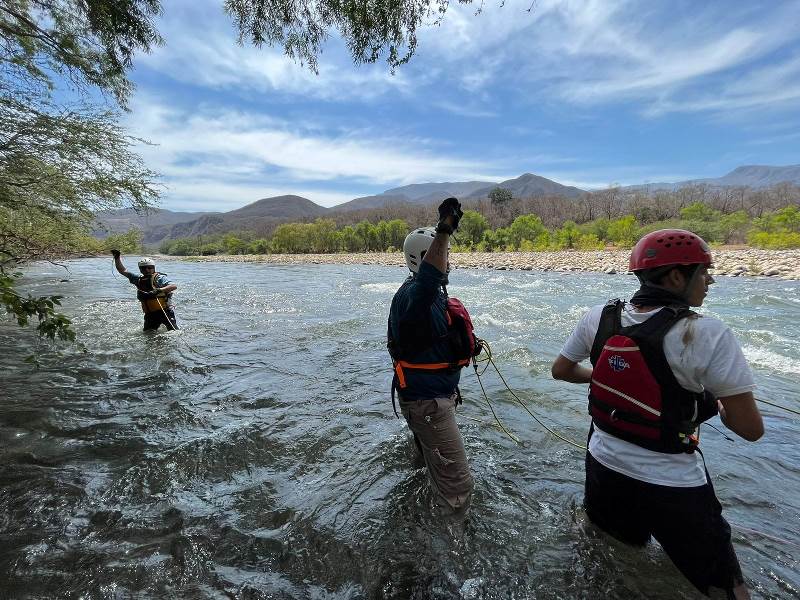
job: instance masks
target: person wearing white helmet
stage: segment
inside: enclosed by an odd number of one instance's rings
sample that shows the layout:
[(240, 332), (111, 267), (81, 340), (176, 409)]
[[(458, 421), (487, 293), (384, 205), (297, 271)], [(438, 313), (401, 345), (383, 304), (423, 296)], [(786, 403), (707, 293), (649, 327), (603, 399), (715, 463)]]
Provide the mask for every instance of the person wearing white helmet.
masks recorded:
[(394, 368), (392, 395), (397, 391), (401, 410), (425, 461), (436, 502), (444, 513), (461, 515), (468, 509), (474, 485), (461, 435), (455, 420), (455, 408), (460, 398), (458, 391), (460, 372), (480, 350), (480, 342), (474, 335), (469, 314), (458, 300), (447, 296), (449, 236), (457, 229), (462, 212), (457, 198), (447, 198), (439, 207), (440, 219), (436, 227), (418, 228), (408, 234), (403, 246), (406, 263), (411, 274), (393, 297), (388, 323), (387, 344)]
[(117, 271), (128, 279), (131, 283), (137, 287), (137, 298), (141, 303), (144, 314), (144, 330), (157, 330), (162, 324), (171, 330), (178, 329), (172, 305), (172, 293), (177, 289), (177, 285), (173, 284), (167, 279), (166, 274), (156, 272), (154, 261), (150, 258), (144, 257), (138, 261), (139, 274), (133, 274), (127, 271), (121, 260), (121, 253), (117, 250), (111, 250)]

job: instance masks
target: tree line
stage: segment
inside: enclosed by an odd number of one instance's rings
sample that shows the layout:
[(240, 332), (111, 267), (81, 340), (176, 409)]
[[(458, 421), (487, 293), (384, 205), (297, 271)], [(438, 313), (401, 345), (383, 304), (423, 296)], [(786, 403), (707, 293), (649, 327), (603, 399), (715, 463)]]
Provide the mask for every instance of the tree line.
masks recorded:
[[(480, 212), (470, 209), (465, 211), (453, 244), (453, 251), (509, 251), (594, 250), (610, 247), (629, 248), (645, 233), (662, 228), (679, 228), (692, 230), (712, 244), (739, 244), (744, 243), (763, 248), (800, 248), (800, 207), (792, 205), (752, 218), (743, 209), (725, 214), (698, 201), (680, 209), (678, 218), (642, 223), (633, 213), (610, 219), (604, 216), (580, 224), (568, 219), (556, 227), (548, 227), (537, 214), (525, 214), (515, 217), (507, 226), (492, 228), (489, 219)], [(317, 253), (399, 251), (410, 228), (409, 222), (403, 219), (381, 220), (374, 224), (365, 220), (353, 225), (337, 226), (335, 220), (327, 218), (308, 223), (289, 223), (278, 226), (270, 237), (258, 237), (248, 231), (166, 240), (159, 248), (160, 253), (181, 256), (227, 254)], [(105, 240), (104, 245), (136, 244), (137, 232)]]

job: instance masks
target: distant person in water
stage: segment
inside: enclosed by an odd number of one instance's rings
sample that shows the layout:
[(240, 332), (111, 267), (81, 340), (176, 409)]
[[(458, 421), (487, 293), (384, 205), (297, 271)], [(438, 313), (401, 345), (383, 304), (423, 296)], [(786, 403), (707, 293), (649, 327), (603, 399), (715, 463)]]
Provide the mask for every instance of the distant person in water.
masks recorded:
[[(617, 300), (593, 307), (584, 315), (552, 366), (552, 377), (574, 383), (589, 384), (589, 411), (592, 417), (586, 462), (584, 507), (590, 520), (605, 532), (626, 543), (643, 547), (653, 535), (683, 575), (706, 596), (711, 588), (722, 588), (729, 598), (749, 598), (727, 524), (699, 448), (699, 425), (719, 413), (724, 425), (742, 438), (754, 442), (764, 434), (762, 419), (753, 397), (754, 378), (737, 341), (730, 329), (714, 317), (698, 315), (689, 308), (701, 306), (714, 279), (708, 272), (713, 260), (706, 242), (690, 231), (669, 229), (646, 234), (632, 249), (629, 269), (638, 277), (641, 286), (628, 303)], [(590, 357), (592, 369), (578, 364)]]
[(392, 398), (397, 390), (401, 411), (424, 458), (437, 503), (446, 514), (463, 514), (469, 506), (474, 484), (469, 468), (462, 438), (455, 419), (455, 407), (460, 401), (458, 386), (461, 371), (480, 350), (480, 343), (474, 336), (469, 315), (458, 300), (447, 296), (449, 238), (457, 228), (462, 214), (460, 203), (454, 198), (447, 198), (438, 208), (440, 218), (436, 227), (418, 228), (407, 235), (403, 247), (406, 263), (411, 273), (393, 297), (388, 324), (387, 343), (395, 371), (392, 386)]
[(144, 314), (144, 330), (156, 330), (163, 324), (170, 330), (178, 329), (171, 301), (172, 294), (178, 287), (169, 281), (165, 274), (156, 272), (154, 260), (147, 258), (143, 258), (137, 262), (140, 274), (130, 274), (122, 264), (120, 251), (112, 250), (117, 271), (128, 279), (131, 283), (137, 287), (137, 298), (141, 303)]

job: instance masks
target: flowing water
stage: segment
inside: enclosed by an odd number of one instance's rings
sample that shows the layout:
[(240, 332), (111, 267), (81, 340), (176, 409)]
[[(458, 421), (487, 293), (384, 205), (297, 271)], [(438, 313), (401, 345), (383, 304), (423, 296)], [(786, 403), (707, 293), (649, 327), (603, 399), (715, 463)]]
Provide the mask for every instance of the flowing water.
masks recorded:
[[(424, 468), (414, 463), (404, 422), (394, 417), (389, 399), (390, 369), (384, 342), (389, 301), (404, 277), (403, 269), (374, 266), (161, 263), (159, 267), (177, 283), (176, 312), (182, 331), (143, 333), (133, 287), (112, 275), (110, 260), (68, 261), (69, 272), (48, 264), (29, 268), (24, 289), (36, 294), (61, 293), (83, 346), (60, 345), (58, 353), (8, 322), (0, 325), (0, 597), (27, 598), (453, 598), (476, 599), (571, 598), (695, 598), (695, 594), (655, 543), (643, 551), (628, 548), (595, 532), (582, 511), (583, 454), (544, 432), (488, 371), (483, 379), (497, 414), (523, 442), (515, 445), (494, 423), (472, 371), (464, 371), (459, 419), (477, 486), (471, 511), (463, 524), (434, 517)], [(561, 433), (582, 443), (588, 430), (584, 387), (551, 380), (548, 368), (575, 323), (590, 305), (634, 292), (632, 276), (463, 270), (452, 273), (450, 291), (470, 308), (479, 335), (491, 341), (496, 361), (512, 388)], [(760, 442), (728, 441), (706, 426), (703, 441), (708, 466), (730, 522), (743, 570), (756, 598), (800, 598), (800, 417), (762, 405), (767, 433)], [(800, 409), (800, 283), (773, 280), (720, 278), (702, 311), (723, 319), (733, 329), (755, 371), (760, 397)], [(39, 369), (23, 361), (38, 349)]]

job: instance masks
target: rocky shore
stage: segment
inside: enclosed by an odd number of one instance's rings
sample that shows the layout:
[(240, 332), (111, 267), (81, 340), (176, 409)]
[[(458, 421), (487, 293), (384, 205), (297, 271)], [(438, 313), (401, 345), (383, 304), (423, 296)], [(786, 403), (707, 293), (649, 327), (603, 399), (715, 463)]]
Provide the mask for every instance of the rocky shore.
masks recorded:
[[(506, 270), (569, 271), (603, 272), (610, 274), (627, 272), (629, 250), (606, 250), (602, 251), (506, 252), (451, 253), (451, 261), (456, 268), (469, 268)], [(800, 280), (800, 249), (788, 250), (766, 250), (750, 248), (713, 249), (715, 265), (712, 272), (719, 276), (758, 276), (773, 277), (788, 280)], [(186, 257), (186, 260), (202, 262), (264, 262), (276, 264), (363, 264), (370, 265), (403, 266), (405, 261), (401, 252), (391, 253), (316, 254), (225, 255)]]

